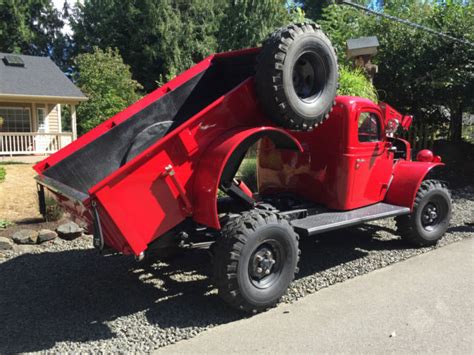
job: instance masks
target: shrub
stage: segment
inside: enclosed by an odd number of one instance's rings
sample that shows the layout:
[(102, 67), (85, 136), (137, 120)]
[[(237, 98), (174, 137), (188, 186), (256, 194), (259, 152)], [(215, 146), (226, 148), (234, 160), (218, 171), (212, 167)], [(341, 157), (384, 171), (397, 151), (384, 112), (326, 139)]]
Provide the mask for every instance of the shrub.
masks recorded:
[(375, 88), (368, 78), (365, 75), (362, 70), (357, 68), (353, 69), (343, 65), (340, 68), (340, 73), (338, 95), (357, 96), (370, 99), (375, 102), (379, 101), (378, 100), (377, 93)]
[(46, 208), (45, 220), (48, 221), (57, 221), (61, 219), (63, 215), (64, 212), (62, 208), (58, 203), (56, 200), (49, 196), (46, 196), (45, 200)]
[(141, 85), (132, 79), (129, 66), (125, 64), (117, 49), (108, 48), (103, 51), (95, 46), (92, 53), (84, 53), (77, 56), (75, 62), (77, 66), (77, 71), (75, 78), (79, 87), (87, 96), (88, 100), (79, 104), (77, 112), (79, 133), (83, 134), (127, 107), (134, 102), (140, 97), (136, 90), (141, 89)]
[(13, 223), (7, 220), (0, 220), (0, 231), (1, 229), (5, 229), (9, 226), (14, 224)]

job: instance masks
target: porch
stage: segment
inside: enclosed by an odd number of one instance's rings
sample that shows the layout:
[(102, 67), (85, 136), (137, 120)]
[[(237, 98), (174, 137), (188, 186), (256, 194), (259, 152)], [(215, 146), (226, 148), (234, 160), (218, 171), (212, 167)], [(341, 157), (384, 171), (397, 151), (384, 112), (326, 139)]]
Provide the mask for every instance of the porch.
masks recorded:
[[(74, 103), (40, 102), (2, 101), (0, 97), (0, 156), (39, 155), (46, 155), (53, 154), (67, 145), (77, 138), (76, 108)], [(61, 116), (62, 108), (67, 105), (70, 118), (64, 123)], [(68, 126), (63, 128), (63, 124)]]
[(8, 155), (6, 156), (21, 155), (40, 154), (42, 155), (51, 154), (61, 149), (73, 141), (73, 132), (53, 133), (14, 132), (0, 132), (0, 155)]

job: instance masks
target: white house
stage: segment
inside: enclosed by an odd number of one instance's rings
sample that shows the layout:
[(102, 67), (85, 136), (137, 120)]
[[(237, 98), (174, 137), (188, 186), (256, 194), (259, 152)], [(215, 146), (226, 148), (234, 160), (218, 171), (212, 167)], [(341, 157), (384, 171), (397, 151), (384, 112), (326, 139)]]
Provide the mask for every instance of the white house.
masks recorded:
[[(0, 53), (0, 155), (50, 154), (60, 149), (77, 138), (76, 105), (87, 98), (48, 57), (42, 57), (4, 53)], [(63, 132), (61, 110), (62, 105), (69, 105), (71, 116), (71, 127), (70, 132)]]

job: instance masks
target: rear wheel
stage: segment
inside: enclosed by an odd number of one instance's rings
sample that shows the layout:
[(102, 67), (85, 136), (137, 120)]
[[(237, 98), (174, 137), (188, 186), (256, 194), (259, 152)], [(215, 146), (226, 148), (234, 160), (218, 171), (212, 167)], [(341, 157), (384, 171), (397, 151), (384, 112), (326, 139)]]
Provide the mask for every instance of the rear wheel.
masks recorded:
[(307, 130), (311, 129), (328, 117), (334, 103), (338, 84), (338, 73), (337, 58), (333, 47), (318, 25), (311, 23), (290, 25), (275, 32), (270, 37), (264, 44), (259, 56), (255, 80), (257, 93), (264, 109), (271, 119), (283, 127), (296, 130)]
[(229, 304), (235, 308), (249, 312), (255, 312), (264, 310), (275, 305), (286, 291), (294, 276), (299, 258), (298, 239), (290, 224), (275, 212), (255, 210), (251, 210), (242, 213), (229, 221), (223, 228), (221, 237), (216, 241), (214, 251), (214, 278), (220, 296)]
[(452, 206), (450, 193), (445, 184), (436, 180), (427, 180), (422, 182), (416, 196), (413, 211), (410, 215), (401, 216), (396, 218), (397, 229), (404, 240), (417, 246), (428, 246), (436, 244), (446, 231), (449, 225), (452, 213)]

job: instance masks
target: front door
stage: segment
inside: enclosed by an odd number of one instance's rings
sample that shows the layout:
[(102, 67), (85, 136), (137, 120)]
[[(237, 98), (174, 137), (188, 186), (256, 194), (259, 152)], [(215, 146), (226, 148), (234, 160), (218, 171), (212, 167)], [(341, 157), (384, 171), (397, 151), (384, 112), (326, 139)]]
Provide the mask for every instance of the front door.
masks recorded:
[(36, 110), (36, 114), (38, 126), (37, 133), (35, 140), (35, 149), (37, 153), (43, 153), (47, 152), (50, 141), (50, 137), (43, 134), (48, 132), (48, 123), (44, 108), (38, 107)]
[(376, 203), (382, 201), (386, 193), (392, 172), (393, 162), (393, 154), (388, 149), (383, 128), (382, 120), (380, 114), (374, 110), (366, 109), (361, 109), (357, 117), (357, 134), (358, 138), (355, 146), (351, 169), (353, 170), (352, 203), (353, 208), (360, 207)]

